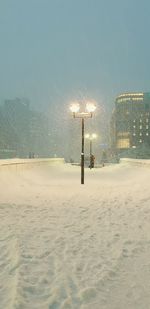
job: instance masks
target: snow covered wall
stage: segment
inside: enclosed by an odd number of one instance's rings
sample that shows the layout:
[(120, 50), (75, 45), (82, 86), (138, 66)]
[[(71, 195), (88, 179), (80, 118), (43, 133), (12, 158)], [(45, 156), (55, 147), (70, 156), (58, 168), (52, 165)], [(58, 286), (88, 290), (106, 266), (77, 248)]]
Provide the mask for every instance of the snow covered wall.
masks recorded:
[(0, 160), (0, 170), (5, 168), (6, 171), (6, 169), (9, 170), (22, 170), (35, 167), (47, 165), (55, 166), (57, 165), (64, 164), (64, 158), (47, 158), (29, 159), (21, 159), (18, 158), (14, 159), (8, 159)]
[(122, 163), (127, 164), (127, 163), (129, 164), (137, 166), (143, 166), (145, 165), (150, 167), (150, 159), (139, 159), (125, 158), (121, 158), (120, 161), (120, 163), (124, 164)]

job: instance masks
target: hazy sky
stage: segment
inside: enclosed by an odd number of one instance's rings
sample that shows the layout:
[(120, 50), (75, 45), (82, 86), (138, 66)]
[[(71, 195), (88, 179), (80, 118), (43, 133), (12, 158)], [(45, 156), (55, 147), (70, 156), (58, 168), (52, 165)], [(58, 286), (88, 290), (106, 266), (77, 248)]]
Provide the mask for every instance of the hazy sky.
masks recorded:
[(28, 97), (31, 101), (32, 107), (46, 109), (48, 105), (61, 103), (66, 104), (71, 100), (80, 97), (91, 97), (107, 107), (112, 106), (115, 96), (119, 93), (125, 91), (150, 91), (150, 41), (149, 37), (150, 25), (150, 0), (0, 0), (0, 101), (6, 98), (23, 97)]

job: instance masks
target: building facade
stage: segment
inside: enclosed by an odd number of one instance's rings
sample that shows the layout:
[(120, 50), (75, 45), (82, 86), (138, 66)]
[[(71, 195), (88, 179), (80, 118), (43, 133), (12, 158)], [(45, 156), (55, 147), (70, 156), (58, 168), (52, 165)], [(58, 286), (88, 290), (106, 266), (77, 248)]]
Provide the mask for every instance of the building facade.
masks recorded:
[(125, 150), (130, 149), (136, 148), (145, 145), (150, 147), (150, 93), (145, 93), (139, 92), (141, 93), (125, 93), (121, 94), (116, 98), (115, 103), (115, 107), (112, 114), (111, 121), (111, 147), (114, 152), (120, 152)]
[(9, 134), (9, 137), (11, 134), (11, 137), (9, 143), (9, 148), (14, 149), (16, 153), (16, 156), (22, 157), (26, 156), (29, 150), (28, 146), (29, 140), (29, 133), (30, 135), (29, 128), (29, 118), (30, 112), (29, 105), (29, 101), (26, 99), (14, 98), (16, 99), (12, 99), (6, 100), (5, 99), (4, 104), (2, 107), (3, 112), (3, 116), (7, 130)]
[(50, 130), (47, 117), (43, 113), (31, 110), (30, 108), (29, 99), (24, 99), (16, 98), (9, 100), (5, 100), (3, 105), (0, 108), (0, 158), (7, 158), (18, 157), (25, 158), (29, 157), (30, 153), (35, 156), (40, 157), (50, 157), (50, 138), (49, 134)]

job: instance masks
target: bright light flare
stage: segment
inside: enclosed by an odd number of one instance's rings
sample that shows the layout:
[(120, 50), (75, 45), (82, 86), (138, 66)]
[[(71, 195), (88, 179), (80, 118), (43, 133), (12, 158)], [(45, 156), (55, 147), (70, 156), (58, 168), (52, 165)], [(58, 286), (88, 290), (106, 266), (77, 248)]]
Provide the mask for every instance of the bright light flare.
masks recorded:
[(85, 138), (92, 140), (97, 138), (97, 134), (96, 133), (92, 133), (92, 134), (87, 133), (86, 135), (85, 133)]
[(78, 102), (75, 102), (70, 105), (70, 109), (72, 113), (76, 113), (79, 112), (80, 108), (80, 106)]
[(87, 102), (86, 105), (86, 109), (89, 113), (93, 113), (96, 109), (96, 106), (94, 102)]
[(97, 138), (97, 134), (95, 133), (92, 134), (92, 139), (96, 139)]

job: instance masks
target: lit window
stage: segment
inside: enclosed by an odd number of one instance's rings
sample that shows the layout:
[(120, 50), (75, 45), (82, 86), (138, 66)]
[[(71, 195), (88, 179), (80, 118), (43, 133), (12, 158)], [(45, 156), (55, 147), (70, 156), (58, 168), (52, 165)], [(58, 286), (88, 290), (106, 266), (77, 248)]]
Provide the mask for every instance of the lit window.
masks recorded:
[(133, 136), (137, 135), (135, 134), (137, 133), (133, 133)]
[(146, 129), (150, 128), (148, 127), (150, 126), (146, 125)]
[(133, 120), (134, 124), (136, 121), (137, 120)]
[(142, 129), (142, 125), (140, 125), (140, 129)]
[(146, 120), (147, 124), (149, 121), (148, 117)]
[(128, 138), (124, 139), (118, 139), (117, 144), (117, 148), (123, 148), (121, 149), (125, 148), (129, 148), (130, 146), (130, 142)]
[(140, 138), (139, 142), (142, 143), (142, 140)]
[(149, 134), (147, 131), (146, 135), (148, 136)]
[(133, 127), (134, 128), (136, 128), (135, 124)]
[(140, 122), (142, 122), (142, 119), (140, 119)]
[(138, 134), (141, 136), (142, 136), (142, 133)]

